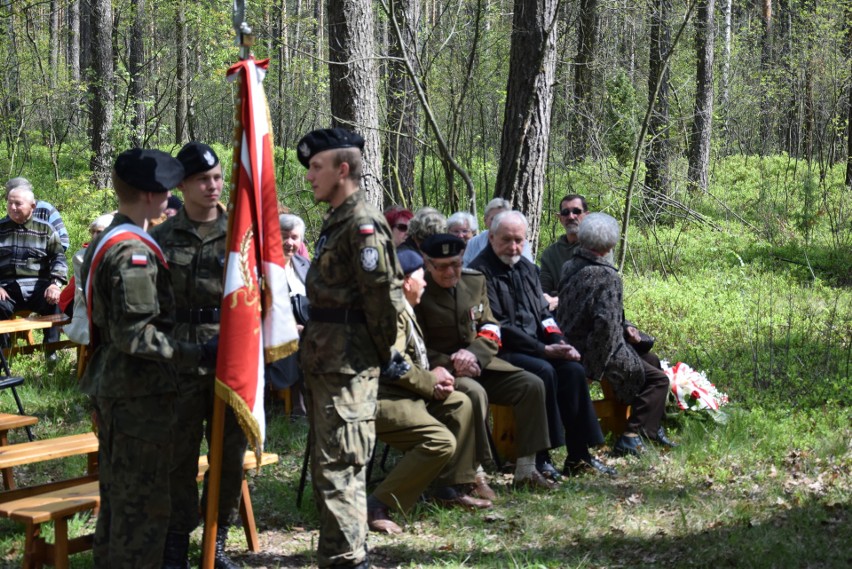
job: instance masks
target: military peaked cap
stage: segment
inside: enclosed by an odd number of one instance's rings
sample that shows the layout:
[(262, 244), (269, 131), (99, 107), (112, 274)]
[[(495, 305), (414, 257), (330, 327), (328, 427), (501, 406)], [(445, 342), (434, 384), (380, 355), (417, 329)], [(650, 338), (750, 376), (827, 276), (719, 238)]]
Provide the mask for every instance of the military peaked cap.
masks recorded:
[(215, 167), (219, 162), (218, 157), (213, 149), (208, 145), (198, 142), (192, 141), (183, 146), (176, 157), (184, 167), (184, 177), (187, 178), (193, 175), (201, 172), (205, 172)]
[(184, 178), (184, 168), (180, 162), (167, 153), (153, 149), (133, 148), (120, 154), (116, 160), (114, 167), (117, 177), (124, 182), (140, 191), (158, 193), (165, 193), (176, 187)]
[(326, 150), (349, 148), (357, 148), (362, 151), (364, 147), (364, 138), (359, 134), (343, 128), (334, 128), (332, 129), (326, 129), (314, 130), (303, 137), (299, 142), (297, 146), (297, 152), (298, 158), (302, 165), (307, 168), (312, 157), (317, 154)]
[(434, 234), (423, 241), (420, 247), (421, 251), (427, 256), (434, 259), (454, 257), (459, 255), (464, 251), (466, 244), (462, 239), (450, 234)]
[(408, 276), (424, 266), (424, 262), (422, 256), (418, 253), (410, 249), (404, 249), (398, 252), (398, 257), (404, 275)]

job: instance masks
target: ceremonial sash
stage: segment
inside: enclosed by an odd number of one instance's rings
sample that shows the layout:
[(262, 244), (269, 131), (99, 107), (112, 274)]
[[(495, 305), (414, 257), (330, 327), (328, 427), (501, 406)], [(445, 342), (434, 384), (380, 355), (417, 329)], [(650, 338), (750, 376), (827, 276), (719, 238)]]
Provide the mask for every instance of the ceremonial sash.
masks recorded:
[(116, 243), (130, 239), (141, 241), (154, 252), (160, 262), (167, 269), (168, 264), (160, 247), (147, 232), (138, 226), (129, 223), (125, 223), (116, 226), (106, 233), (99, 241), (95, 247), (86, 282), (86, 309), (90, 333), (90, 345), (94, 347), (96, 343), (96, 337), (92, 320), (93, 290), (94, 277), (101, 261), (109, 249)]

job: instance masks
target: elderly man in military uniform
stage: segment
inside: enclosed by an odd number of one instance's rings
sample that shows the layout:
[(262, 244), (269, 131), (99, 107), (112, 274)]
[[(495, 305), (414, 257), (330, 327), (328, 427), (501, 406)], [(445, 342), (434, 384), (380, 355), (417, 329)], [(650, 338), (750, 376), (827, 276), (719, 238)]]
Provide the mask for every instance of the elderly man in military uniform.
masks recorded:
[[(9, 319), (16, 311), (25, 309), (44, 314), (56, 314), (62, 286), (67, 282), (67, 264), (59, 235), (50, 224), (34, 215), (37, 200), (29, 187), (17, 186), (7, 192), (7, 215), (0, 220), (0, 319)], [(59, 340), (59, 330), (51, 328), (44, 332), (44, 343)]]
[(146, 231), (150, 220), (161, 216), (171, 189), (184, 178), (182, 164), (162, 151), (137, 149), (123, 152), (114, 163), (113, 184), (120, 205), (111, 225), (87, 248), (81, 272), (91, 318), (91, 359), (79, 384), (82, 391), (92, 397), (98, 425), (100, 506), (93, 548), (96, 568), (160, 568), (170, 514), (169, 473), (173, 435), (173, 401), (178, 388), (176, 366), (211, 366), (215, 361), (215, 343), (179, 342), (172, 337), (174, 302), (165, 256)]
[(359, 134), (340, 128), (311, 131), (297, 145), (298, 158), (305, 167), (316, 200), (330, 204), (306, 279), (307, 295), (311, 303), (310, 318), (302, 334), (299, 355), (306, 382), (312, 454), (312, 482), (321, 520), (317, 560), (319, 567), (368, 567), (366, 540), (367, 531), (366, 470), (375, 442), (376, 399), (380, 372), (389, 379), (398, 378), (408, 367), (400, 357), (392, 358), (392, 348), (396, 341), (397, 319), (405, 304), (401, 289), (402, 273), (393, 247), (392, 234), (382, 214), (368, 203), (360, 185), (364, 139)]
[(448, 234), (437, 234), (425, 240), (422, 245), (428, 273), (426, 290), (420, 305), (416, 309), (417, 318), (423, 330), (430, 362), (434, 366), (443, 366), (451, 370), (454, 375), (473, 378), (483, 386), (491, 403), (512, 406), (518, 421), (516, 441), (518, 452), (514, 482), (516, 486), (538, 489), (554, 489), (556, 484), (542, 476), (535, 468), (535, 453), (550, 448), (545, 407), (545, 387), (541, 379), (496, 357), (501, 341), (500, 327), (490, 311), (485, 278), (480, 272), (462, 269), (462, 256), (465, 246), (464, 240)]
[(397, 380), (380, 379), (376, 431), (380, 440), (406, 454), (368, 498), (368, 522), (371, 530), (393, 534), (401, 533), (401, 528), (388, 516), (391, 509), (407, 513), (430, 484), (435, 481), (431, 499), (440, 505), (465, 507), (471, 509), (486, 509), (493, 506), (489, 500), (475, 498), (469, 495), (476, 473), (475, 439), (473, 435), (473, 412), (469, 397), (454, 389), (455, 379), (446, 368), (440, 366), (430, 369), (422, 334), (414, 316), (413, 306), (418, 305), (426, 285), (421, 254), (411, 250), (403, 250), (397, 254), (405, 277), (402, 284), (406, 302), (406, 310), (399, 316), (395, 348), (403, 354), (411, 369)]
[[(184, 167), (184, 179), (178, 186), (183, 195), (184, 206), (173, 216), (151, 230), (151, 234), (161, 247), (169, 264), (170, 276), (177, 307), (174, 334), (178, 340), (202, 344), (219, 334), (219, 314), (224, 284), (224, 265), (226, 250), (227, 214), (219, 201), (223, 188), (222, 167), (214, 150), (206, 144), (191, 141), (178, 152), (177, 158)], [(163, 569), (189, 568), (187, 556), (190, 534), (199, 524), (199, 505), (197, 477), (201, 440), (205, 432), (209, 440), (212, 417), (215, 376), (215, 367), (192, 366), (179, 369), (179, 392), (175, 402), (176, 433), (170, 477), (172, 510), (163, 563)], [(247, 442), (231, 408), (226, 407), (222, 467), (215, 554), (215, 568), (229, 569), (238, 567), (226, 556), (225, 547), (229, 526), (234, 523), (238, 510), (243, 472), (242, 464)], [(204, 496), (207, 496), (207, 480), (205, 476)]]

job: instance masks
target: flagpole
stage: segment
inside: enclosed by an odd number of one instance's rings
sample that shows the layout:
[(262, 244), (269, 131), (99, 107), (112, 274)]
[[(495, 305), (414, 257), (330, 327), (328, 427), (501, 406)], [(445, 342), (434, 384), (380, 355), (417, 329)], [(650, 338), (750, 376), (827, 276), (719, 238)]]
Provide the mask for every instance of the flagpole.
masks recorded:
[[(214, 390), (211, 430), (208, 454), (208, 473), (205, 516), (202, 547), (201, 569), (214, 569), (216, 539), (218, 527), (219, 499), (221, 486), (225, 407), (225, 400)], [(233, 20), (237, 42), (240, 47), (239, 56), (242, 61), (250, 58), (250, 49), (255, 40), (250, 28), (244, 21), (245, 6), (243, 0), (235, 0)], [(242, 102), (239, 95), (236, 102), (233, 138), (234, 146), (232, 161), (230, 203), (235, 203), (235, 195), (239, 173), (243, 127), (241, 120)], [(234, 221), (229, 215), (228, 226), (228, 236), (232, 233)], [(237, 93), (242, 93), (241, 85), (236, 83)], [(244, 75), (238, 81), (246, 80)]]

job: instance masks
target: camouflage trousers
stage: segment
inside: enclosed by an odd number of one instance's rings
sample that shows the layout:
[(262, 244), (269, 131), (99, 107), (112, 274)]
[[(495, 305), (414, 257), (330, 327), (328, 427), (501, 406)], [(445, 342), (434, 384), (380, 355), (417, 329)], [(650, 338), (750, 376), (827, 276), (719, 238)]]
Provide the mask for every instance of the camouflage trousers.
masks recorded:
[[(175, 436), (170, 474), (171, 496), (171, 518), (169, 522), (169, 532), (189, 534), (199, 525), (199, 501), (197, 475), (202, 436), (206, 436), (209, 445), (214, 395), (213, 376), (190, 376), (180, 375), (180, 385), (196, 387), (182, 390), (175, 400)], [(243, 476), (243, 462), (247, 440), (237, 421), (232, 409), (228, 406), (225, 413), (222, 466), (222, 476), (219, 500), (218, 523), (221, 527), (236, 523)], [(202, 505), (206, 505), (207, 479), (205, 474)]]
[(172, 394), (132, 398), (92, 398), (98, 418), (100, 511), (98, 516), (93, 548), (95, 567), (104, 569), (161, 568), (166, 532), (170, 515), (169, 468), (173, 427)]
[(366, 471), (375, 443), (375, 419), (377, 404), (378, 368), (371, 368), (357, 375), (343, 374), (306, 374), (306, 384), (311, 443), (311, 467), (314, 495), (320, 516), (320, 531), (317, 559), (320, 568), (341, 565), (357, 564), (366, 559), (367, 552)]

